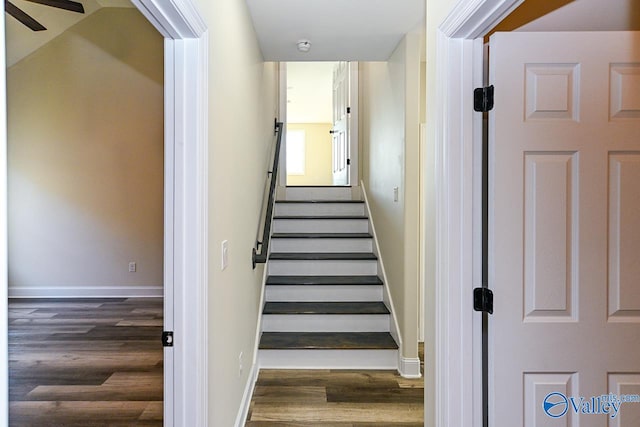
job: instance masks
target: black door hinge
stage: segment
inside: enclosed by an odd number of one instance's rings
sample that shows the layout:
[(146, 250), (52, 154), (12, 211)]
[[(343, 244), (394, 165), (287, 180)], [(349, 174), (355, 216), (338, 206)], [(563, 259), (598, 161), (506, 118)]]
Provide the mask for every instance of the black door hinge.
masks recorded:
[(351, 163), (350, 159), (346, 159), (346, 164), (348, 165), (352, 164)]
[(351, 107), (347, 107), (347, 114), (350, 114), (351, 112)]
[(483, 287), (479, 288), (475, 288), (473, 293), (474, 299), (474, 310), (491, 314), (493, 314), (493, 293), (490, 289)]
[(487, 87), (477, 88), (474, 91), (474, 110), (477, 112), (488, 112), (492, 110), (494, 106), (494, 86), (492, 85)]
[(162, 343), (163, 347), (173, 347), (174, 342), (173, 335), (173, 331), (163, 331), (162, 336)]

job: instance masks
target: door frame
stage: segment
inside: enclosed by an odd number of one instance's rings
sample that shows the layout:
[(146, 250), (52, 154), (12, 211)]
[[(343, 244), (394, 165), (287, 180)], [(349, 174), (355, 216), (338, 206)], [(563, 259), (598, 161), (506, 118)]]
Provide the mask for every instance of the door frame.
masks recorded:
[[(164, 350), (164, 426), (205, 426), (208, 420), (207, 405), (207, 279), (208, 158), (207, 154), (208, 134), (207, 118), (208, 110), (208, 37), (207, 26), (191, 0), (131, 0), (135, 5), (165, 38), (165, 131), (164, 274), (165, 304), (165, 327), (175, 331), (175, 345)], [(6, 66), (4, 20), (0, 20), (0, 122), (0, 278), (0, 363), (6, 374), (0, 376), (0, 419), (8, 423), (8, 359), (7, 206), (7, 179)]]
[[(350, 163), (348, 173), (350, 187), (359, 187), (360, 183), (359, 176), (359, 163), (358, 159), (359, 149), (359, 85), (358, 81), (359, 73), (359, 61), (347, 61), (349, 70), (349, 100), (351, 111), (349, 118), (349, 143), (348, 147)], [(279, 64), (279, 108), (281, 119), (285, 131), (283, 135), (281, 153), (279, 167), (279, 187), (286, 187), (286, 146), (287, 112), (287, 61), (281, 61)]]
[[(433, 183), (435, 190), (435, 274), (434, 289), (425, 291), (425, 295), (435, 294), (435, 325), (425, 318), (425, 330), (433, 329), (435, 351), (433, 363), (435, 387), (424, 393), (435, 401), (434, 419), (425, 419), (425, 426), (456, 427), (482, 427), (482, 315), (473, 310), (472, 289), (481, 285), (482, 269), (482, 115), (473, 111), (473, 89), (483, 85), (483, 37), (498, 23), (525, 0), (466, 0), (457, 3), (438, 27), (436, 38), (436, 78), (439, 83), (436, 94), (436, 119), (434, 123), (435, 137), (432, 163), (435, 167)], [(422, 188), (429, 188), (429, 181)]]

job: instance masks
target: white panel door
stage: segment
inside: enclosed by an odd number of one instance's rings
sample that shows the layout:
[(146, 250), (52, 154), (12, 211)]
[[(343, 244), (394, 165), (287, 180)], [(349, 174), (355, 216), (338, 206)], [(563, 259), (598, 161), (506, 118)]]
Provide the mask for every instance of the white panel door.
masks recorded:
[(490, 423), (492, 427), (603, 426), (640, 427), (640, 403), (607, 404), (590, 398), (607, 394), (640, 394), (640, 33), (566, 33), (495, 33), (490, 40), (490, 82), (495, 85), (495, 107), (489, 117), (489, 286), (494, 290), (494, 314), (489, 319)]
[(333, 119), (332, 140), (332, 161), (333, 185), (348, 185), (348, 167), (347, 163), (349, 146), (348, 135), (348, 115), (347, 111), (349, 96), (349, 68), (347, 62), (338, 62), (334, 70), (333, 85)]

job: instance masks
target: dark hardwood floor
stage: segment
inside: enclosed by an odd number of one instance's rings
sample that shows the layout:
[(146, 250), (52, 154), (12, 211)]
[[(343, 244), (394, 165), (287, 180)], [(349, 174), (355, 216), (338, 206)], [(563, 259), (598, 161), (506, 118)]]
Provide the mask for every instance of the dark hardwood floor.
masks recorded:
[(163, 351), (160, 339), (163, 323), (163, 307), (162, 298), (138, 299), (9, 299), (9, 411), (11, 427), (62, 426), (162, 426), (163, 406)]

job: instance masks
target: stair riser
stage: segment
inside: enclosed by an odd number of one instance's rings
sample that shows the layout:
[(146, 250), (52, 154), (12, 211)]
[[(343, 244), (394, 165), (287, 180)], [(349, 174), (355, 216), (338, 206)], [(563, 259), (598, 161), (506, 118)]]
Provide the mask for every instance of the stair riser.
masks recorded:
[(277, 203), (275, 206), (275, 215), (304, 216), (310, 216), (333, 215), (338, 216), (342, 215), (361, 216), (365, 214), (364, 203)]
[(267, 369), (398, 369), (398, 350), (259, 350), (258, 357), (260, 368)]
[(373, 251), (372, 246), (372, 239), (368, 238), (359, 239), (353, 238), (296, 238), (292, 239), (286, 238), (276, 238), (271, 240), (271, 248), (272, 252), (326, 252), (330, 253), (337, 252), (365, 252), (369, 253)]
[(352, 200), (352, 191), (351, 187), (287, 187), (285, 190), (285, 196), (286, 200)]
[(385, 314), (367, 315), (358, 314), (352, 315), (320, 315), (322, 314), (314, 315), (303, 314), (297, 315), (270, 315), (265, 314), (263, 317), (262, 327), (264, 332), (389, 332), (389, 315)]
[(377, 260), (324, 260), (320, 261), (312, 260), (297, 261), (283, 260), (270, 260), (268, 264), (269, 275), (367, 275), (377, 275)]
[(382, 286), (378, 285), (322, 285), (318, 286), (314, 285), (268, 285), (265, 290), (265, 300), (269, 302), (341, 302), (352, 302), (381, 301), (383, 297)]
[(368, 219), (274, 219), (272, 230), (276, 233), (357, 233), (369, 233)]

